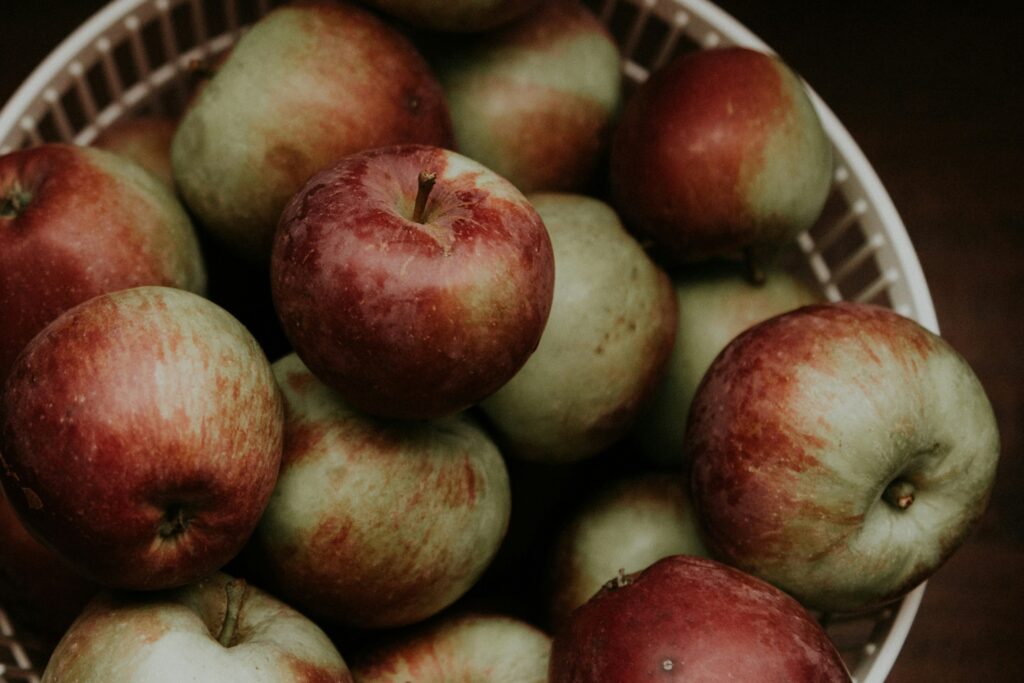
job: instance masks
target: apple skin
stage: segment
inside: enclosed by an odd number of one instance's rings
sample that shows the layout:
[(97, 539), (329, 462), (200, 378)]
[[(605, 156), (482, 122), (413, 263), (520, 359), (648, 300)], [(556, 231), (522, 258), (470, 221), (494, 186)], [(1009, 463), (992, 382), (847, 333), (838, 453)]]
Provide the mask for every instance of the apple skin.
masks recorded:
[(832, 183), (832, 148), (800, 79), (779, 59), (747, 48), (717, 48), (683, 54), (654, 72), (627, 102), (612, 143), (610, 174), (613, 202), (633, 229), (657, 243), (664, 258), (676, 264), (733, 254), (744, 249), (767, 250), (786, 243), (813, 224), (822, 210)]
[(642, 572), (613, 581), (573, 614), (570, 623), (556, 634), (552, 645), (550, 683), (637, 683), (654, 680), (670, 682), (752, 681), (779, 683), (850, 681), (846, 667), (824, 630), (798, 602), (767, 583), (709, 559), (679, 555), (660, 560)]
[(612, 120), (621, 105), (621, 57), (616, 43), (600, 21), (579, 0), (553, 0), (541, 4), (535, 12), (492, 33), (455, 40), (447, 37), (424, 49), (447, 95), (458, 150), (505, 177), (525, 193), (540, 191), (581, 191), (589, 187), (610, 143)]
[(185, 112), (172, 144), (172, 164), (176, 181), (185, 201), (211, 233), (256, 264), (267, 265), (275, 227), (284, 205), (310, 176), (337, 159), (360, 150), (401, 143), (421, 143), (449, 147), (453, 144), (450, 118), (443, 91), (423, 57), (403, 35), (366, 10), (348, 2), (300, 2), (272, 10), (246, 32)]
[(836, 303), (804, 307), (763, 322), (737, 337), (712, 364), (694, 400), (686, 437), (686, 460), (692, 472), (693, 499), (712, 555), (781, 587), (812, 609), (852, 613), (899, 598), (933, 573), (965, 538), (987, 505), (1000, 449), (996, 420), (983, 388), (965, 360), (942, 339), (894, 311), (868, 304)]
[[(361, 411), (384, 417), (426, 418), (455, 413), (489, 395), (511, 378), (537, 347), (551, 307), (554, 273), (552, 246), (541, 218), (522, 194), (503, 178), (464, 156), (437, 147), (410, 145), (373, 150), (346, 157), (313, 177), (293, 199), (283, 213), (276, 238), (271, 267), (272, 296), (285, 333), (303, 362), (323, 381)], [(423, 171), (436, 174), (436, 183), (426, 203), (423, 224), (412, 220), (419, 175)]]
[(353, 660), (352, 669), (356, 683), (450, 683), (456, 681), (486, 681), (490, 683), (547, 683), (551, 641), (550, 636), (526, 622), (505, 615), (469, 612), (448, 615), (419, 627), (412, 633), (372, 650), (369, 654)]
[(175, 118), (160, 116), (145, 116), (122, 119), (103, 131), (92, 143), (93, 147), (109, 151), (129, 159), (143, 167), (157, 178), (171, 191), (175, 190), (170, 154), (171, 145), (178, 123)]
[(638, 419), (631, 439), (650, 462), (663, 466), (682, 466), (687, 417), (693, 397), (702, 378), (719, 352), (735, 337), (754, 324), (804, 305), (821, 302), (823, 298), (797, 275), (779, 267), (766, 268), (762, 284), (753, 284), (745, 272), (745, 266), (736, 262), (715, 261), (678, 270), (672, 275), (678, 313), (675, 343), (662, 380)]
[(101, 293), (143, 285), (158, 285), (178, 287), (203, 294), (206, 286), (205, 267), (195, 231), (181, 204), (167, 189), (137, 165), (110, 152), (54, 143), (0, 155), (0, 329), (0, 384), (19, 352), (45, 325), (69, 308)]
[(626, 432), (660, 380), (671, 352), (676, 326), (675, 302), (669, 277), (647, 255), (637, 241), (623, 227), (616, 213), (604, 202), (581, 195), (548, 193), (527, 195), (548, 229), (555, 257), (556, 278), (551, 312), (537, 349), (515, 376), (480, 404), (499, 436), (504, 453), (525, 459), (549, 462), (571, 462), (590, 457), (609, 447)]
[(677, 473), (650, 472), (607, 483), (592, 493), (572, 515), (567, 525), (559, 532), (549, 571), (549, 613), (553, 630), (557, 631), (568, 621), (573, 610), (584, 604), (609, 581), (621, 573), (629, 574), (641, 571), (662, 558), (674, 555), (707, 556), (690, 499), (687, 483)]
[(216, 681), (222, 683), (353, 683), (348, 667), (325, 633), (305, 616), (255, 586), (247, 586), (240, 599), (235, 634), (226, 647), (217, 640), (229, 615), (229, 576), (220, 572), (178, 589), (141, 594), (105, 592), (95, 598), (69, 630), (52, 655), (43, 676), (44, 683), (138, 683), (179, 683), (183, 681)]
[(181, 585), (216, 570), (236, 554), (255, 527), (274, 487), (282, 451), (283, 405), (268, 362), (252, 336), (229, 314), (202, 297), (170, 287), (140, 287), (98, 296), (64, 313), (33, 339), (13, 367), (0, 400), (0, 477), (10, 502), (30, 531), (83, 575), (105, 586), (133, 589), (155, 589)]
[(492, 30), (522, 16), (541, 5), (544, 0), (455, 0), (439, 3), (434, 0), (364, 0), (365, 3), (418, 28), (445, 32), (468, 33)]
[(336, 624), (360, 628), (398, 627), (426, 619), (454, 602), (476, 582), (496, 554), (508, 526), (510, 510), (509, 478), (500, 453), (488, 435), (466, 414), (423, 421), (400, 422), (375, 419), (354, 411), (291, 354), (273, 365), (286, 405), (285, 451), (279, 481), (254, 538), (255, 557), (251, 562), (267, 571), (267, 586), (305, 612)]

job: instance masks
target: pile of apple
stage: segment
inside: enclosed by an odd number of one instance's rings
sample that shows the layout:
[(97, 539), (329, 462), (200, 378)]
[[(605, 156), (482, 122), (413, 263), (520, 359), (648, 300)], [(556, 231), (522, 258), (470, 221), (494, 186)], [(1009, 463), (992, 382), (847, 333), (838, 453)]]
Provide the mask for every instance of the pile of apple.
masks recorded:
[(504, 683), (732, 680), (783, 681), (847, 680), (847, 669), (813, 612), (861, 612), (900, 598), (935, 571), (963, 540), (986, 506), (1000, 447), (992, 410), (974, 373), (942, 339), (889, 310), (868, 304), (826, 303), (777, 257), (820, 216), (832, 183), (832, 149), (799, 79), (779, 59), (747, 49), (691, 50), (672, 60), (627, 95), (617, 45), (578, 0), (367, 0), (366, 5), (315, 0), (278, 7), (251, 27), (225, 57), (196, 71), (198, 87), (180, 121), (125, 120), (88, 148), (48, 143), (0, 157), (0, 561), (0, 601), (30, 630), (58, 641), (43, 681), (499, 681)]

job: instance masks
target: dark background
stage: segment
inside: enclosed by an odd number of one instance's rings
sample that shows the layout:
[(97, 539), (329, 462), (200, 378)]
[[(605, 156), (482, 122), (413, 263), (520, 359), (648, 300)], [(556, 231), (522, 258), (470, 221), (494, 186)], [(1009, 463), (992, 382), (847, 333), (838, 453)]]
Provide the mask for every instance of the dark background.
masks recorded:
[[(719, 4), (767, 42), (816, 89), (852, 134), (879, 175), (904, 220), (928, 280), (943, 335), (967, 358), (982, 380), (995, 407), (1004, 443), (996, 490), (988, 512), (973, 536), (930, 582), (920, 611), (890, 681), (1017, 681), (1024, 670), (1024, 472), (1022, 433), (1024, 420), (1024, 236), (1024, 101), (1020, 28), (1024, 16), (995, 8), (997, 3), (901, 2), (721, 0)], [(49, 1), (4, 0), (0, 18), (0, 102), (6, 101), (31, 70), (74, 28), (103, 4), (100, 0)]]

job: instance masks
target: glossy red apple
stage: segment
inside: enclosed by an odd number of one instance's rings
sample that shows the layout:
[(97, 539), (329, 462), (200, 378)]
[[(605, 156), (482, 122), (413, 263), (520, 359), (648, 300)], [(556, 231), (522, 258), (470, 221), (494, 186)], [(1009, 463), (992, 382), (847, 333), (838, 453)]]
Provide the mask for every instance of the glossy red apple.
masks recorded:
[(174, 192), (174, 182), (170, 154), (171, 145), (178, 123), (174, 118), (162, 116), (125, 117), (105, 130), (93, 141), (92, 146), (112, 152), (135, 162), (151, 173)]
[(175, 286), (202, 294), (205, 290), (206, 274), (196, 235), (185, 210), (169, 190), (135, 164), (107, 151), (50, 143), (0, 156), (0, 365), (1, 383), (16, 356), (34, 335), (66, 309), (101, 293), (143, 285)]
[(271, 273), (273, 299), (287, 336), (307, 367), (357, 409), (376, 415), (403, 418), (424, 418), (454, 413), (483, 399), (510, 379), (537, 347), (551, 307), (554, 273), (552, 245), (540, 216), (520, 192), (503, 178), (464, 156), (437, 147), (410, 145), (372, 150), (347, 157), (313, 177), (289, 203), (280, 221), (274, 248)]
[(7, 496), (28, 528), (82, 574), (107, 586), (149, 590), (180, 585), (215, 571), (237, 553), (258, 522), (276, 481), (282, 448), (283, 408), (269, 363), (251, 335), (234, 318), (208, 300), (182, 290), (163, 287), (140, 287), (98, 296), (62, 314), (35, 337), (13, 367), (0, 401), (0, 473)]
[(804, 307), (756, 325), (731, 342), (711, 366), (694, 400), (686, 437), (686, 460), (691, 467), (694, 502), (712, 555), (778, 585), (811, 608), (829, 611), (858, 611), (901, 597), (934, 572), (965, 538), (987, 505), (1000, 449), (996, 422), (984, 389), (964, 359), (941, 338), (891, 310), (867, 304), (839, 303)]
[(471, 587), (492, 560), (504, 536), (510, 515), (509, 479), (499, 451), (485, 431), (466, 414), (428, 420), (404, 422), (377, 420), (353, 410), (291, 354), (273, 364), (286, 404), (285, 448), (279, 481), (254, 538), (252, 562), (267, 578), (267, 587), (306, 613), (337, 624), (362, 628), (392, 627), (421, 621), (453, 603)]
[(661, 560), (642, 572), (612, 581), (573, 614), (567, 626), (556, 634), (552, 645), (550, 683), (611, 683), (753, 681), (764, 683), (850, 681), (846, 667), (824, 630), (797, 601), (768, 584), (732, 568), (707, 559), (679, 555)]
[(231, 683), (353, 683), (348, 667), (325, 633), (309, 619), (267, 593), (218, 572), (202, 580), (177, 589), (143, 594), (103, 593), (90, 603), (56, 648), (43, 675), (44, 683), (181, 683), (188, 681)]
[(613, 201), (631, 227), (654, 241), (665, 257), (677, 263), (736, 253), (745, 249), (769, 249), (785, 243), (813, 224), (822, 210), (832, 182), (832, 148), (800, 79), (780, 59), (751, 49), (734, 47), (687, 52), (654, 72), (628, 101), (613, 139), (610, 176)]

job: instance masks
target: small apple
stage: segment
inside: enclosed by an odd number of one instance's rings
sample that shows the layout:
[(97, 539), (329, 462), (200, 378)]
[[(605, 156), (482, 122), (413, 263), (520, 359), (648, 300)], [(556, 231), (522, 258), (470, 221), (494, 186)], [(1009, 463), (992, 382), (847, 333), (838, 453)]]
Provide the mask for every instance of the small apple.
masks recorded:
[(996, 420), (983, 388), (967, 363), (943, 339), (891, 310), (867, 304), (837, 303), (804, 307), (756, 325), (732, 341), (712, 365), (694, 399), (686, 437), (686, 461), (691, 468), (694, 502), (712, 555), (781, 587), (810, 608), (828, 611), (860, 611), (901, 597), (934, 572), (965, 538), (988, 504), (1000, 448)]
[(717, 262), (695, 264), (672, 274), (678, 312), (675, 344), (666, 372), (653, 397), (639, 417), (632, 433), (633, 441), (650, 461), (664, 466), (681, 466), (683, 459), (683, 446), (687, 417), (694, 394), (707, 369), (718, 354), (732, 339), (749, 327), (770, 317), (822, 300), (821, 296), (793, 272), (777, 267), (765, 268), (760, 282), (751, 281), (744, 266), (736, 262)]
[(541, 4), (536, 11), (493, 32), (454, 40), (447, 35), (425, 50), (447, 95), (458, 150), (497, 172), (526, 193), (538, 191), (580, 191), (589, 186), (610, 141), (612, 118), (619, 109), (621, 98), (621, 56), (615, 42), (601, 22), (578, 0), (554, 0)]
[(417, 628), (414, 632), (374, 649), (368, 654), (353, 660), (352, 669), (356, 683), (447, 683), (455, 681), (485, 681), (489, 683), (547, 683), (551, 641), (548, 635), (524, 621), (497, 614), (461, 613), (443, 617)]
[(286, 405), (285, 446), (279, 481), (254, 538), (252, 562), (266, 573), (268, 587), (304, 612), (337, 624), (361, 628), (393, 627), (421, 621), (453, 603), (475, 583), (495, 555), (505, 533), (510, 515), (509, 479), (501, 455), (487, 434), (465, 414), (412, 422), (383, 421), (355, 412), (311, 373), (293, 353), (273, 365)]
[(700, 556), (708, 554), (701, 539), (685, 481), (676, 473), (651, 472), (609, 482), (593, 492), (571, 516), (567, 525), (560, 531), (550, 567), (549, 588), (549, 615), (555, 631), (567, 622), (573, 610), (585, 603), (610, 580), (621, 574), (639, 572), (664, 557), (682, 554)]
[(686, 52), (651, 74), (627, 102), (612, 143), (610, 176), (613, 201), (631, 227), (655, 242), (666, 259), (679, 263), (730, 255), (746, 249), (770, 249), (789, 241), (819, 218), (832, 183), (832, 147), (800, 79), (778, 58), (747, 48), (732, 47)]
[(479, 164), (450, 150), (420, 145), (406, 145), (366, 151), (345, 158), (314, 176), (291, 201), (282, 215), (271, 261), (272, 296), (286, 335), (307, 367), (355, 408), (381, 417), (426, 418), (454, 413), (479, 401), (509, 380), (537, 347), (551, 307), (554, 273), (551, 242), (538, 212), (514, 186)]
[(92, 146), (112, 152), (135, 162), (151, 173), (173, 192), (175, 188), (170, 157), (171, 143), (177, 127), (177, 119), (161, 116), (125, 117), (105, 130), (93, 141)]
[(620, 683), (704, 681), (756, 681), (764, 683), (818, 683), (826, 681), (851, 681), (848, 671), (825, 631), (797, 601), (765, 582), (709, 559), (678, 555), (663, 559), (641, 572), (614, 580), (574, 613), (566, 627), (557, 633), (552, 645), (550, 683)]
[(189, 681), (228, 683), (353, 683), (347, 665), (324, 632), (305, 616), (255, 587), (219, 572), (195, 583), (172, 590), (142, 594), (104, 592), (95, 598), (63, 637), (49, 661), (42, 677), (43, 683), (178, 683)]
[(250, 334), (230, 314), (198, 295), (167, 287), (140, 287), (98, 296), (63, 313), (30, 342), (13, 367), (0, 400), (0, 478), (11, 503), (29, 530), (88, 578), (109, 587), (152, 589), (181, 585), (216, 570), (236, 554), (258, 522), (276, 481), (282, 448), (283, 408), (269, 363)]
[(172, 144), (172, 164), (176, 182), (188, 206), (214, 235), (256, 264), (266, 266), (276, 225), (284, 205), (311, 175), (337, 159), (360, 150), (399, 143), (452, 144), (451, 122), (443, 91), (424, 59), (403, 35), (366, 10), (350, 2), (308, 1), (277, 7), (251, 26), (201, 89), (183, 117)]
[(660, 380), (674, 341), (676, 318), (675, 302), (669, 277), (653, 263), (636, 240), (623, 227), (616, 213), (605, 203), (587, 196), (566, 194), (537, 194), (527, 196), (547, 226), (555, 257), (556, 278), (551, 311), (537, 350), (512, 379), (480, 404), (499, 435), (503, 451), (520, 458), (550, 462), (569, 462), (596, 455), (624, 434)]
[(202, 294), (205, 290), (206, 273), (195, 231), (183, 207), (167, 189), (137, 165), (108, 151), (53, 143), (0, 155), (0, 366), (0, 384), (20, 351), (45, 325), (67, 309), (94, 296), (110, 291), (144, 285), (175, 286)]

